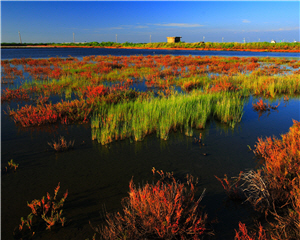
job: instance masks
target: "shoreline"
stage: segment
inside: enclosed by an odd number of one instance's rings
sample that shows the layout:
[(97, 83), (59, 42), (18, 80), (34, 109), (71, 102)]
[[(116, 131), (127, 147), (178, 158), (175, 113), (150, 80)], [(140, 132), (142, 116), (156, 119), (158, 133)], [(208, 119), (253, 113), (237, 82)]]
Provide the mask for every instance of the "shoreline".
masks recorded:
[(27, 45), (29, 46), (1, 46), (1, 49), (8, 49), (37, 48), (99, 48), (120, 49), (141, 49), (162, 50), (187, 50), (208, 51), (237, 51), (258, 52), (293, 52), (297, 53), (298, 51), (300, 54), (300, 50), (296, 50), (276, 49), (227, 49), (207, 48), (154, 48), (134, 47), (123, 47), (95, 46), (63, 46), (43, 45), (37, 45), (33, 46)]

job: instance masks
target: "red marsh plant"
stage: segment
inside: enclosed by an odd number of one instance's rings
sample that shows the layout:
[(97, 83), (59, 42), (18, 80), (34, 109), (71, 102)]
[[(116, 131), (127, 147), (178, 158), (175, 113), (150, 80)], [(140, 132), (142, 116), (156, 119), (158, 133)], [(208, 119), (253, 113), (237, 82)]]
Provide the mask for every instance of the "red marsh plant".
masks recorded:
[(238, 178), (228, 179), (227, 175), (225, 174), (223, 179), (219, 178), (220, 177), (215, 176), (217, 179), (222, 185), (228, 197), (233, 200), (241, 200), (242, 198), (240, 186), (241, 182), (241, 177), (243, 173), (241, 171)]
[(300, 122), (294, 120), (293, 125), (286, 134), (281, 135), (281, 139), (268, 137), (264, 139), (259, 138), (254, 151), (255, 154), (262, 159), (262, 162), (264, 174), (264, 180), (267, 184), (270, 195), (271, 203), (271, 207), (268, 212), (274, 217), (275, 221), (270, 223), (270, 227), (272, 228), (272, 233), (271, 235), (273, 239), (297, 239), (300, 235), (300, 166)]
[(24, 70), (25, 72), (29, 73), (30, 76), (34, 79), (38, 80), (40, 79), (44, 79), (44, 80), (48, 78), (52, 71), (52, 68), (51, 70), (50, 66), (43, 67), (37, 66), (39, 67), (26, 67), (25, 65)]
[(67, 189), (62, 198), (59, 201), (57, 197), (60, 187), (60, 182), (55, 189), (53, 198), (47, 191), (47, 197), (43, 196), (40, 200), (36, 199), (33, 200), (29, 203), (27, 202), (28, 207), (31, 209), (31, 213), (25, 218), (21, 217), (21, 222), (14, 232), (14, 236), (20, 239), (27, 239), (32, 237), (36, 232), (41, 230), (40, 227), (41, 223), (45, 223), (46, 227), (46, 230), (52, 230), (50, 229), (56, 225), (54, 224), (60, 223), (63, 227), (65, 223), (65, 217), (63, 217), (63, 209), (62, 211), (63, 206), (68, 194), (68, 190)]
[(273, 105), (273, 106), (268, 103), (263, 102), (263, 101), (261, 98), (258, 102), (254, 103), (252, 103), (252, 107), (258, 114), (260, 119), (260, 117), (261, 117), (263, 113), (268, 112), (269, 112), (268, 115), (269, 115), (271, 110), (276, 110), (280, 104), (280, 103), (279, 101), (277, 105)]
[(217, 79), (210, 89), (209, 88), (209, 92), (214, 92), (231, 91), (237, 91), (239, 88), (235, 86), (232, 82), (230, 82), (228, 78), (221, 77), (219, 80), (219, 78), (215, 78)]
[(54, 104), (51, 103), (47, 104), (43, 104), (35, 106), (31, 105), (26, 105), (16, 110), (12, 110), (8, 107), (8, 114), (14, 119), (15, 123), (20, 123), (24, 127), (35, 126), (39, 126), (44, 124), (55, 123), (59, 121), (63, 124), (67, 124), (75, 122), (87, 122), (89, 114), (92, 110), (91, 105), (88, 101), (83, 100), (63, 101)]
[(25, 100), (29, 100), (30, 98), (28, 94), (28, 93), (29, 92), (21, 87), (18, 89), (13, 90), (6, 88), (8, 89), (4, 89), (1, 95), (1, 102), (8, 102), (12, 100), (18, 100), (16, 101)]
[(15, 67), (11, 67), (9, 63), (2, 64), (2, 60), (1, 62), (2, 66), (2, 72), (1, 70), (2, 76), (2, 78), (11, 79), (12, 79), (18, 76), (21, 78), (24, 78), (23, 73), (23, 71), (21, 70), (19, 70)]
[(56, 151), (58, 152), (65, 151), (69, 150), (69, 149), (74, 147), (74, 145), (75, 141), (71, 141), (67, 142), (63, 136), (60, 136), (59, 140), (57, 141), (58, 142), (54, 141), (51, 143), (48, 142), (48, 145)]
[(38, 126), (47, 123), (53, 123), (57, 122), (58, 118), (58, 113), (54, 109), (52, 104), (47, 104), (43, 105), (39, 105), (35, 106), (30, 105), (26, 105), (17, 110), (12, 110), (8, 107), (8, 114), (14, 119), (15, 123), (19, 123), (24, 127), (34, 126)]
[(154, 184), (147, 183), (142, 187), (136, 187), (131, 179), (129, 186), (129, 196), (123, 199), (122, 204), (124, 213), (106, 214), (106, 225), (101, 228), (93, 228), (100, 234), (103, 239), (164, 239), (168, 240), (173, 239), (202, 239), (203, 235), (211, 234), (206, 227), (207, 223), (207, 215), (203, 213), (200, 204), (204, 194), (204, 191), (198, 200), (195, 198), (197, 181), (190, 175), (187, 176), (186, 183), (182, 183), (176, 180), (172, 174), (161, 171), (156, 171), (153, 167), (153, 172), (159, 173), (160, 179)]
[[(271, 238), (268, 238), (266, 232), (260, 224), (257, 232), (253, 232), (249, 233), (248, 232), (246, 225), (240, 222), (239, 223), (239, 228), (238, 232), (236, 229), (235, 232), (236, 234), (234, 240), (266, 240)], [(259, 233), (258, 234), (258, 235), (255, 234)]]
[(261, 168), (255, 171), (251, 170), (242, 174), (240, 189), (244, 192), (247, 201), (251, 203), (256, 211), (264, 213), (267, 221), (268, 238), (265, 238), (261, 226), (260, 229), (261, 234), (257, 236), (248, 237), (245, 225), (240, 224), (239, 232), (236, 232), (236, 239), (275, 239), (281, 240), (292, 239), (298, 239), (300, 235), (300, 145), (300, 123), (297, 121), (293, 121), (293, 125), (286, 134), (281, 135), (281, 139), (268, 137), (265, 139), (259, 138), (254, 151), (255, 155), (261, 160)]
[(49, 97), (41, 97), (37, 99), (37, 106), (30, 105), (26, 105), (15, 110), (8, 107), (8, 113), (13, 119), (17, 123), (24, 127), (37, 126), (60, 122), (63, 124), (70, 124), (75, 122), (84, 123), (88, 122), (90, 114), (92, 113), (97, 105), (102, 102), (113, 103), (117, 103), (121, 101), (130, 101), (136, 99), (139, 95), (142, 98), (147, 98), (151, 95), (147, 93), (140, 93), (133, 90), (128, 90), (123, 86), (112, 86), (109, 90), (101, 86), (94, 88), (89, 88), (83, 89), (83, 95), (80, 100), (76, 99), (71, 101), (61, 101), (55, 104), (47, 103)]
[(5, 167), (5, 171), (7, 172), (11, 170), (14, 171), (16, 171), (17, 167), (18, 169), (19, 164), (15, 163), (12, 158), (8, 163), (8, 166)]
[(63, 75), (63, 71), (59, 68), (58, 67), (54, 68), (51, 72), (50, 71), (49, 78), (53, 79), (51, 78), (58, 79)]
[(280, 139), (268, 137), (265, 139), (259, 138), (257, 143), (254, 152), (258, 157), (262, 159), (263, 170), (265, 175), (264, 178), (268, 184), (269, 191), (273, 198), (276, 202), (287, 203), (291, 201), (291, 196), (298, 197), (297, 193), (300, 179), (299, 177), (300, 163), (300, 122), (293, 120), (293, 126), (290, 128), (288, 133), (282, 135)]

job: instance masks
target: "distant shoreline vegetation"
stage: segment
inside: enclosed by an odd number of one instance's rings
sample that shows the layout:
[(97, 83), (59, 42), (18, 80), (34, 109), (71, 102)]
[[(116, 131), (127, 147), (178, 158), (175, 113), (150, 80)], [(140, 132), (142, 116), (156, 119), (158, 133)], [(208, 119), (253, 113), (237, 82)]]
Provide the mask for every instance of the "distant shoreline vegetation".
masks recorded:
[(217, 43), (219, 42), (203, 42), (187, 43), (183, 42), (175, 43), (158, 42), (152, 43), (133, 43), (127, 42), (123, 43), (109, 42), (86, 42), (82, 43), (21, 43), (1, 43), (1, 48), (36, 47), (93, 47), (126, 48), (156, 49), (167, 49), (208, 50), (233, 51), (272, 51), (295, 52), (300, 52), (300, 42), (295, 42), (291, 43), (285, 42), (278, 43), (260, 42), (239, 43), (235, 42)]

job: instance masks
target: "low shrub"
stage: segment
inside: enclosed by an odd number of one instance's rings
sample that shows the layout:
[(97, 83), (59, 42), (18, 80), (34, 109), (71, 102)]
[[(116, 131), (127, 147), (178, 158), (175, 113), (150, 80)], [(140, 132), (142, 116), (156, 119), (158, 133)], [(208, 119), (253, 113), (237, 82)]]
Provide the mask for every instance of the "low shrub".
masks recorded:
[(62, 217), (63, 209), (62, 211), (63, 206), (68, 194), (68, 190), (64, 193), (63, 197), (59, 200), (57, 198), (58, 192), (60, 188), (60, 182), (55, 189), (53, 198), (48, 192), (46, 198), (44, 195), (41, 200), (35, 199), (30, 202), (32, 203), (27, 203), (28, 207), (30, 207), (32, 212), (28, 215), (26, 219), (21, 216), (21, 224), (15, 229), (14, 233), (14, 237), (18, 239), (29, 239), (39, 231), (41, 231), (41, 227), (40, 227), (43, 222), (46, 224), (46, 230), (50, 230), (56, 223), (60, 223), (63, 227), (65, 222), (65, 217)]
[[(281, 139), (268, 137), (265, 139), (259, 138), (254, 151), (255, 155), (261, 160), (261, 167), (257, 170), (251, 170), (244, 173), (240, 174), (240, 184), (233, 189), (239, 188), (244, 194), (246, 199), (254, 208), (258, 212), (264, 213), (267, 221), (267, 229), (268, 233), (267, 236), (260, 225), (259, 236), (252, 235), (248, 235), (247, 230), (245, 225), (240, 223), (239, 230), (236, 234), (236, 239), (241, 240), (260, 239), (275, 239), (279, 240), (294, 239), (298, 239), (300, 235), (300, 176), (299, 172), (300, 168), (300, 122), (293, 120), (293, 126), (290, 128), (288, 133), (282, 135)], [(219, 179), (226, 191), (230, 193), (231, 187), (226, 176), (224, 180)]]
[[(195, 180), (191, 175), (187, 175), (186, 183), (181, 183), (174, 178), (173, 174), (160, 171), (155, 172), (160, 173), (160, 178), (156, 184), (146, 184), (142, 187), (137, 188), (131, 179), (129, 186), (129, 196), (123, 199), (122, 204), (124, 213), (106, 214), (106, 225), (101, 228), (94, 228), (100, 235), (104, 239), (150, 239), (201, 239), (204, 235), (212, 233), (207, 229), (207, 215), (203, 213), (200, 204), (204, 194), (204, 190), (198, 201), (195, 197), (197, 180)], [(156, 169), (153, 169), (154, 174)]]
[(62, 135), (59, 140), (57, 142), (53, 141), (53, 143), (49, 143), (48, 141), (48, 145), (56, 151), (58, 152), (70, 150), (68, 149), (73, 148), (74, 144), (75, 141), (69, 141), (68, 143)]

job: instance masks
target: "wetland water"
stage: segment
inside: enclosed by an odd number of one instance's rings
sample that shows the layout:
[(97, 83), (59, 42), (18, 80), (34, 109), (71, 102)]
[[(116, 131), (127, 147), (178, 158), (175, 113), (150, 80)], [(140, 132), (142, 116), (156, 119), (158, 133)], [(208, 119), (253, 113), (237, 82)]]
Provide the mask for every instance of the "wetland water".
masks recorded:
[[(292, 119), (299, 120), (299, 99), (293, 98), (286, 102), (282, 98), (275, 100), (282, 102), (276, 111), (271, 111), (259, 117), (252, 109), (252, 103), (258, 100), (250, 97), (245, 104), (242, 120), (234, 129), (214, 121), (210, 121), (204, 130), (193, 130), (195, 138), (201, 131), (204, 146), (194, 143), (193, 137), (188, 137), (179, 131), (175, 133), (171, 133), (167, 141), (157, 138), (155, 134), (147, 136), (142, 142), (119, 141), (103, 146), (96, 141), (91, 141), (91, 129), (90, 124), (57, 125), (56, 127), (34, 127), (24, 128), (16, 125), (10, 117), (4, 114), (8, 104), (2, 103), (1, 126), (1, 158), (2, 170), (11, 158), (20, 165), (15, 173), (6, 173), (2, 171), (1, 182), (1, 231), (2, 239), (13, 239), (13, 232), (20, 222), (20, 218), (26, 216), (31, 212), (26, 203), (35, 199), (39, 199), (47, 193), (53, 194), (53, 190), (60, 181), (61, 193), (68, 189), (69, 194), (63, 209), (66, 220), (65, 228), (57, 227), (50, 231), (43, 231), (36, 234), (36, 239), (92, 239), (93, 231), (89, 225), (89, 220), (94, 224), (100, 224), (103, 219), (104, 208), (109, 212), (120, 211), (122, 198), (127, 196), (129, 180), (133, 177), (135, 183), (153, 182), (151, 167), (174, 173), (179, 179), (183, 179), (188, 172), (199, 179), (199, 194), (205, 188), (207, 193), (202, 201), (205, 211), (208, 215), (210, 220), (217, 218), (219, 222), (213, 225), (215, 233), (214, 239), (233, 239), (235, 234), (233, 230), (238, 228), (238, 222), (249, 223), (253, 212), (245, 205), (228, 201), (225, 191), (214, 175), (221, 177), (225, 174), (229, 176), (236, 176), (239, 172), (255, 167), (257, 163), (254, 158), (254, 154), (249, 150), (248, 145), (253, 149), (258, 137), (275, 136), (288, 132), (289, 127), (293, 125)], [(2, 59), (7, 59), (27, 57), (38, 58), (57, 57), (80, 57), (90, 55), (140, 55), (165, 54), (176, 55), (203, 54), (199, 51), (100, 49), (1, 49)], [(62, 135), (68, 140), (75, 140), (74, 149), (66, 152), (56, 153), (49, 147), (48, 142), (56, 140)], [(213, 52), (207, 51), (202, 55), (215, 55), (246, 56), (247, 52)], [(260, 53), (256, 56), (297, 57), (297, 55), (282, 53)], [(18, 103), (10, 103), (11, 108), (15, 108)], [(248, 56), (254, 56), (255, 52), (250, 52)]]
[(170, 55), (182, 55), (205, 56), (226, 56), (249, 57), (253, 56), (260, 57), (292, 57), (299, 58), (299, 53), (291, 53), (269, 52), (258, 52), (236, 51), (210, 51), (188, 50), (167, 50), (145, 49), (119, 49), (97, 48), (31, 48), (26, 49), (1, 49), (1, 59), (26, 58), (37, 58), (60, 57), (66, 57), (70, 56), (75, 57), (80, 57), (94, 55), (106, 55), (119, 56), (142, 55)]

